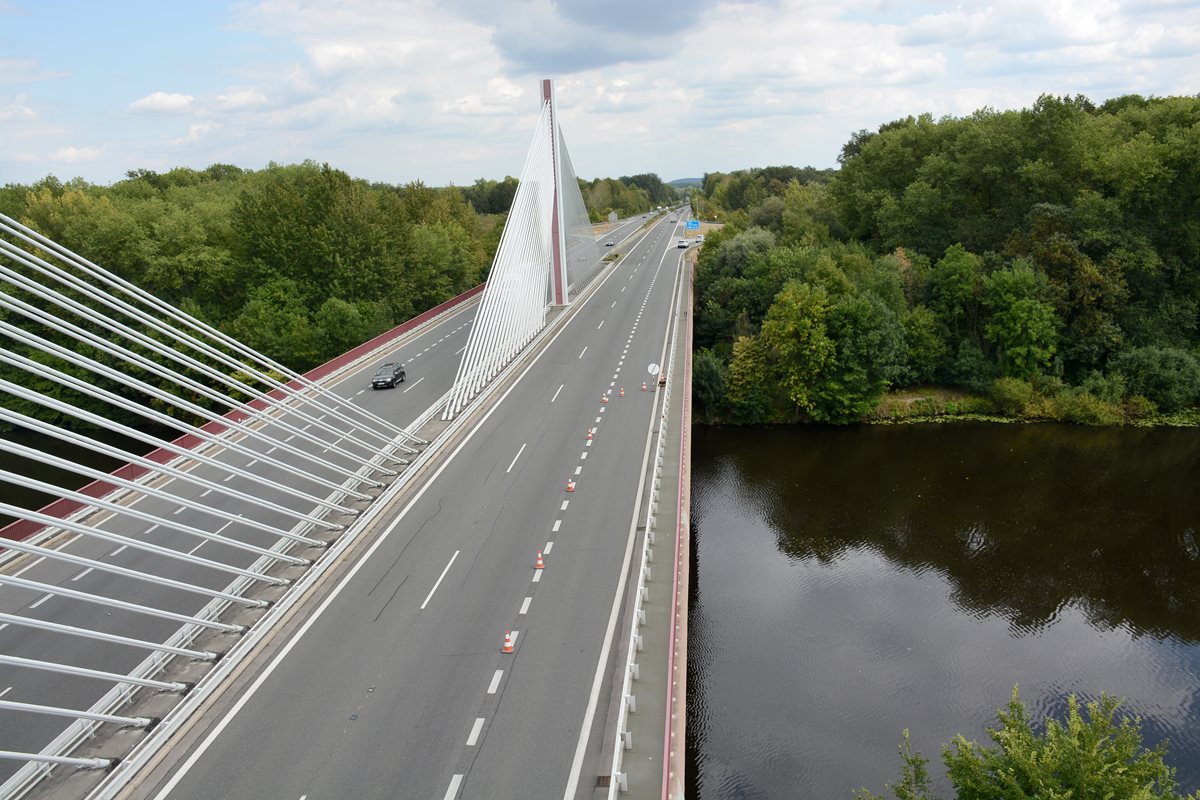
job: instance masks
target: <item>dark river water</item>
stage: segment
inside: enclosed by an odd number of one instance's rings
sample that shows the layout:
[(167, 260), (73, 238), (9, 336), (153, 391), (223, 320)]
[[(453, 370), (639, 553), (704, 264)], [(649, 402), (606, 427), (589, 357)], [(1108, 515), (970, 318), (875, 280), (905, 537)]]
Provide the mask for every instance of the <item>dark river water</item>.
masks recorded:
[(1170, 739), (1169, 762), (1186, 792), (1200, 787), (1200, 429), (1093, 429), (1053, 425), (950, 424), (759, 430), (695, 427), (692, 472), (694, 542), (689, 625), (688, 733), (690, 798), (848, 798), (862, 785), (878, 794), (900, 774), (897, 748), (904, 727), (930, 763), (940, 795), (953, 797), (940, 762), (941, 746), (957, 733), (990, 745), (986, 730), (1017, 684), (1033, 715), (1063, 717), (1068, 693), (1094, 700), (1103, 692), (1126, 699), (1123, 710), (1141, 716), (1147, 745)]

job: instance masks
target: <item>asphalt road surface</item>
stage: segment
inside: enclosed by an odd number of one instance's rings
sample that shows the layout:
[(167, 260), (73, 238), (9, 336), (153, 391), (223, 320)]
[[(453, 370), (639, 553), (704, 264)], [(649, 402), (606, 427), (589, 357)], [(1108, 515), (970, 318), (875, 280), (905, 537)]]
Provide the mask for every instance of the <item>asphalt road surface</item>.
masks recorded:
[[(395, 517), (359, 563), (321, 604), (287, 648), (190, 752), (184, 768), (144, 795), (177, 798), (563, 798), (578, 766), (591, 694), (632, 527), (634, 504), (656, 393), (648, 367), (662, 356), (679, 259), (679, 225), (667, 219), (635, 246), (457, 453)], [(595, 774), (580, 778), (577, 795), (591, 797)], [(506, 630), (515, 636), (515, 654), (500, 652)], [(540, 550), (546, 569), (533, 569)]]

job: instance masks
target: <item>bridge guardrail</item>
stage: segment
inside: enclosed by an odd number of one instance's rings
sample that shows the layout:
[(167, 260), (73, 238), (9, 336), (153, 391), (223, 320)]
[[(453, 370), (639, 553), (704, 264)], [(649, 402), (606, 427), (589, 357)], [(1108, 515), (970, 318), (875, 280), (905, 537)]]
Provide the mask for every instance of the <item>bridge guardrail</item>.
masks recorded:
[[(629, 715), (636, 712), (638, 700), (632, 683), (640, 678), (639, 652), (643, 651), (642, 628), (646, 619), (645, 605), (650, 602), (650, 584), (653, 576), (654, 547), (657, 534), (658, 503), (661, 490), (667, 431), (670, 423), (670, 398), (676, 362), (679, 358), (679, 328), (681, 316), (677, 305), (672, 327), (670, 353), (666, 368), (666, 383), (662, 400), (662, 412), (655, 451), (650, 496), (647, 508), (646, 527), (634, 597), (634, 610), (627, 647), (628, 656), (623, 673), (609, 786), (609, 799), (616, 800), (620, 792), (628, 791), (628, 775), (623, 771), (625, 751), (633, 749), (634, 745), (629, 725)], [(667, 764), (664, 760), (663, 769), (666, 775)], [(669, 742), (670, 732), (663, 733)], [(668, 701), (668, 719), (671, 710)]]

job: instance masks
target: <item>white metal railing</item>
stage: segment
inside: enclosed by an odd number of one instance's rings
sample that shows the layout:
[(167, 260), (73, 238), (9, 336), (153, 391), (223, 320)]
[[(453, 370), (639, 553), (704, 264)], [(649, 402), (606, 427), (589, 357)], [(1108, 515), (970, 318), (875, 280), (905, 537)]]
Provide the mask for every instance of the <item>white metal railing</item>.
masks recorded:
[(637, 711), (637, 695), (633, 683), (641, 678), (638, 655), (643, 649), (642, 631), (646, 621), (646, 606), (650, 601), (650, 584), (652, 579), (659, 501), (661, 490), (667, 432), (669, 425), (670, 396), (673, 383), (674, 368), (678, 358), (678, 334), (681, 314), (676, 309), (671, 336), (670, 355), (666, 365), (666, 382), (662, 397), (662, 409), (656, 445), (643, 543), (634, 594), (634, 607), (627, 646), (627, 657), (622, 679), (610, 778), (609, 799), (615, 800), (620, 792), (628, 791), (628, 776), (624, 768), (625, 751), (633, 749), (634, 745), (632, 733), (629, 728), (629, 715)]

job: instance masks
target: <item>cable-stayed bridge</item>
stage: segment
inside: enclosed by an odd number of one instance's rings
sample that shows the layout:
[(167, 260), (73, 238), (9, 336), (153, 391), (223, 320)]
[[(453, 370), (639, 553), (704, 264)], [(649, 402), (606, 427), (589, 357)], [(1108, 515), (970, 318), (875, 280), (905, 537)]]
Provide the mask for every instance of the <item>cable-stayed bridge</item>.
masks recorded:
[[(587, 218), (546, 81), (539, 120), (488, 284), (302, 376), (286, 369), (10, 219), (0, 219), (3, 422), (50, 439), (106, 450), (73, 432), (63, 417), (115, 429), (150, 451), (117, 471), (108, 475), (5, 438), (3, 450), (94, 479), (78, 493), (56, 490), (4, 469), (1, 480), (56, 492), (61, 501), (36, 513), (3, 501), (0, 511), (18, 517), (0, 571), (0, 797), (563, 797), (680, 795), (682, 760), (682, 674), (674, 626), (683, 624), (677, 546), (686, 521), (686, 406), (690, 291), (676, 246), (676, 219), (635, 219), (606, 234), (623, 258), (607, 264)], [(369, 389), (370, 373), (382, 361), (403, 361), (409, 379), (390, 391)], [(118, 427), (105, 405), (133, 421)]]

